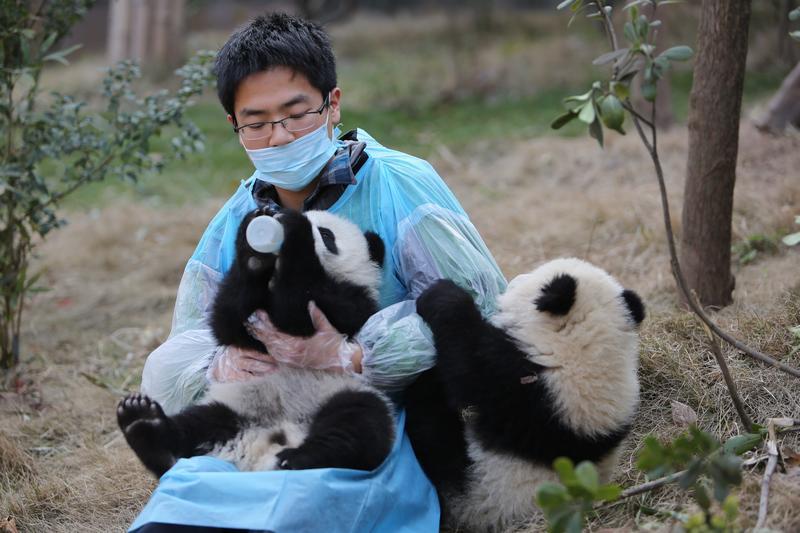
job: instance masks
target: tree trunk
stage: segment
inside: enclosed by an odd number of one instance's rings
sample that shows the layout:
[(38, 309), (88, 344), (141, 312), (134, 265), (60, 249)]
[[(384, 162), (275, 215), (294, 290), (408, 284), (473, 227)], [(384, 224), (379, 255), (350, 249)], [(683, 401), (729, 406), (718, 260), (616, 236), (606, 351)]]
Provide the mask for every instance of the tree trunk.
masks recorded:
[(143, 68), (152, 73), (163, 73), (179, 65), (183, 60), (184, 51), (183, 42), (183, 25), (185, 0), (111, 0), (108, 46), (108, 54), (109, 62), (114, 63), (124, 59), (133, 59), (139, 61)]
[(110, 16), (109, 29), (107, 39), (108, 61), (113, 64), (127, 57), (129, 46), (130, 38), (130, 26), (129, 21), (131, 17), (132, 9), (130, 0), (111, 0), (109, 15)]
[(690, 289), (695, 291), (703, 305), (724, 306), (731, 303), (734, 280), (731, 270), (731, 227), (740, 116), (748, 38), (748, 28), (751, 9), (751, 0), (704, 0), (702, 5), (688, 123), (689, 135), (688, 162), (683, 204), (681, 262)]
[(770, 101), (767, 114), (757, 122), (756, 126), (761, 130), (775, 133), (779, 133), (784, 131), (787, 125), (791, 124), (800, 128), (800, 63), (798, 63), (784, 80), (776, 94)]

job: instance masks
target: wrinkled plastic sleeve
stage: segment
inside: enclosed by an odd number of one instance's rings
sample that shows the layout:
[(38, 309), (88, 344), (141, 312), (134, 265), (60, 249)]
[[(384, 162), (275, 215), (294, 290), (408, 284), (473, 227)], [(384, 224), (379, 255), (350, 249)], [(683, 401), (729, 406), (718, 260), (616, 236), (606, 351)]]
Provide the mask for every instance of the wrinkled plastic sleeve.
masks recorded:
[(206, 323), (206, 317), (210, 310), (221, 276), (217, 272), (196, 260), (190, 260), (185, 269), (178, 291), (170, 336), (165, 342), (150, 354), (145, 364), (142, 377), (142, 391), (160, 403), (167, 414), (172, 414), (198, 399), (204, 392), (206, 387), (205, 370), (219, 347)]
[(371, 317), (356, 337), (364, 350), (362, 364), (364, 376), (373, 384), (390, 393), (398, 392), (411, 383), (418, 374), (435, 365), (435, 352), (431, 331), (415, 311), (415, 299), (434, 281), (444, 278), (451, 279), (470, 293), (485, 317), (493, 314), (497, 296), (505, 290), (506, 281), (475, 228), (466, 216), (433, 204), (425, 204), (414, 210), (400, 223), (394, 253), (395, 271), (407, 289), (409, 299), (387, 307)]

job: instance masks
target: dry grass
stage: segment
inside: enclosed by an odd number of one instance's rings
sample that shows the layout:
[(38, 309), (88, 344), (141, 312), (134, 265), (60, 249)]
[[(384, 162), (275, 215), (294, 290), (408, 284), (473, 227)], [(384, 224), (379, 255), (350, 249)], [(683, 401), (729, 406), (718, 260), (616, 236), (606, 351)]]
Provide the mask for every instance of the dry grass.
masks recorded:
[[(116, 427), (113, 408), (122, 391), (136, 388), (146, 354), (166, 336), (181, 268), (221, 198), (202, 206), (168, 211), (142, 205), (115, 205), (101, 211), (70, 215), (71, 223), (42, 246), (39, 263), (52, 290), (38, 295), (30, 304), (25, 334), (25, 358), (18, 381), (0, 399), (0, 516), (13, 515), (21, 531), (123, 531), (144, 503), (154, 484), (127, 448)], [(544, 260), (562, 255), (578, 255), (603, 266), (644, 297), (651, 313), (642, 330), (642, 406), (617, 476), (626, 485), (643, 481), (634, 468), (633, 453), (647, 432), (670, 438), (681, 430), (670, 418), (671, 399), (690, 405), (698, 413), (701, 426), (724, 439), (741, 429), (700, 327), (678, 307), (666, 257), (656, 186), (648, 160), (634, 138), (613, 137), (602, 154), (591, 140), (539, 139), (504, 147), (501, 151), (476, 144), (471, 158), (457, 161), (442, 147), (434, 163), (458, 194), (509, 278)], [(743, 126), (734, 225), (736, 237), (787, 230), (794, 215), (800, 213), (800, 138), (766, 138)], [(737, 269), (736, 303), (716, 315), (724, 326), (761, 350), (780, 356), (790, 350), (788, 327), (800, 323), (799, 251), (786, 249)], [(731, 369), (754, 419), (785, 415), (800, 418), (800, 398), (795, 380), (751, 362), (725, 347)], [(687, 509), (684, 495), (666, 488), (613, 507), (600, 517), (603, 525), (630, 529), (649, 520), (638, 512), (642, 505), (660, 509)], [(796, 466), (775, 476), (769, 526), (786, 531), (800, 530), (799, 474)], [(663, 136), (661, 145), (675, 215), (679, 214), (686, 147), (685, 132), (678, 129)], [(753, 526), (762, 467), (752, 468), (741, 490), (742, 525)], [(784, 446), (800, 449), (797, 436), (784, 439)]]

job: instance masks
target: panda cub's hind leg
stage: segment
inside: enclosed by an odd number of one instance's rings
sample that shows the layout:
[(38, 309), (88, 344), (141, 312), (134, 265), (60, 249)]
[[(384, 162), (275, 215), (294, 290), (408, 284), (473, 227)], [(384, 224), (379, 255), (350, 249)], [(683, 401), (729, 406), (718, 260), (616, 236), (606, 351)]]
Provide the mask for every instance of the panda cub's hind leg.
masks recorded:
[(394, 428), (392, 415), (386, 402), (377, 393), (355, 390), (343, 390), (330, 397), (322, 406), (312, 419), (308, 435), (299, 447), (285, 449), (277, 454), (279, 469), (339, 468), (370, 470), (377, 468), (389, 454), (394, 438)]
[(244, 422), (241, 417), (226, 405), (217, 402), (188, 407), (175, 416), (168, 417), (157, 402), (140, 393), (127, 395), (119, 404), (117, 410), (118, 423), (128, 443), (145, 466), (160, 478), (180, 458), (208, 453), (216, 445), (231, 439), (240, 432)]
[(175, 455), (168, 445), (173, 430), (168, 419), (159, 404), (145, 395), (134, 393), (127, 396), (119, 402), (117, 410), (118, 424), (130, 446), (145, 466), (159, 477), (175, 463), (176, 459)]

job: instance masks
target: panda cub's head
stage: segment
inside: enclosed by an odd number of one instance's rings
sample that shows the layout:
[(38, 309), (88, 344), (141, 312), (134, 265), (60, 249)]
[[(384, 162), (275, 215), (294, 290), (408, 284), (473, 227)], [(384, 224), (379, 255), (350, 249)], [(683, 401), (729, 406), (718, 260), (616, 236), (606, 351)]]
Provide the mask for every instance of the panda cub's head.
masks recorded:
[(605, 271), (579, 259), (567, 258), (549, 261), (530, 273), (516, 277), (498, 301), (498, 311), (492, 321), (509, 334), (532, 361), (547, 368), (542, 376), (561, 414), (574, 430), (589, 434), (602, 434), (616, 430), (631, 419), (638, 403), (639, 388), (637, 375), (638, 361), (638, 327), (644, 318), (644, 305), (636, 293), (623, 287)]
[[(352, 222), (326, 211), (315, 210), (303, 213), (311, 225), (316, 255), (325, 271), (336, 280), (352, 283), (368, 289), (373, 299), (377, 300), (381, 279), (381, 269), (384, 257), (384, 242), (373, 232), (363, 232)], [(287, 215), (279, 214), (278, 219)]]

